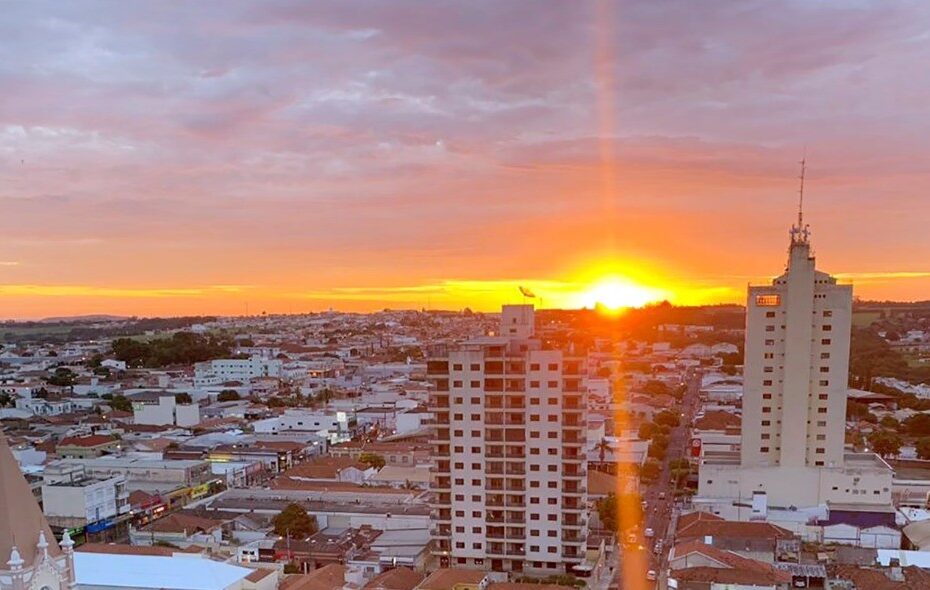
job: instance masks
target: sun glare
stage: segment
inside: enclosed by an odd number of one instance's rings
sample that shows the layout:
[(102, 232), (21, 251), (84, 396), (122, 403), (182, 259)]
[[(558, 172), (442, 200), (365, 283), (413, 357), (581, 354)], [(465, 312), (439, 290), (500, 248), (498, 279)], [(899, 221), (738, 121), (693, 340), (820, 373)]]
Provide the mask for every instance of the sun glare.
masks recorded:
[(667, 298), (668, 294), (661, 290), (640, 285), (626, 279), (618, 277), (610, 277), (599, 281), (581, 295), (580, 305), (584, 307), (602, 307), (614, 311), (625, 308), (638, 307)]

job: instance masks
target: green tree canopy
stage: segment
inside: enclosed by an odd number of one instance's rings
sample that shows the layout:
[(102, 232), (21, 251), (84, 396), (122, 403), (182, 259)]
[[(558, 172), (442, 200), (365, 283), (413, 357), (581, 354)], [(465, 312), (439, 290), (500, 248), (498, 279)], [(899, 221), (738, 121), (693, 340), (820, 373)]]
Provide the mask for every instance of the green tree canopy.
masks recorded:
[(309, 515), (301, 505), (295, 503), (291, 503), (277, 515), (272, 520), (274, 533), (280, 536), (303, 540), (318, 531), (317, 524), (315, 517)]

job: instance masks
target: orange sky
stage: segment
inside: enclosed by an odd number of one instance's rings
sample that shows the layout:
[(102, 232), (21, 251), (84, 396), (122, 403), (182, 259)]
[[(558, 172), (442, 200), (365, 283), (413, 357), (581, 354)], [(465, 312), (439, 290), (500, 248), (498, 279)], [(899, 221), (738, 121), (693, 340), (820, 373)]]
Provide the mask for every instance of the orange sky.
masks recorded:
[(924, 29), (930, 6), (902, 3), (700, 3), (590, 3), (476, 2), (458, 6), (373, 4), (362, 11), (337, 2), (255, 4), (230, 0), (222, 6), (125, 3), (103, 11), (60, 5), (49, 11), (27, 3), (9, 6), (0, 19), (0, 86), (17, 89), (0, 99), (0, 318), (33, 318), (94, 313), (146, 315), (217, 314), (410, 307), (495, 309), (502, 302), (519, 301), (518, 283), (534, 288), (546, 307), (588, 305), (594, 285), (621, 284), (634, 301), (644, 293), (682, 303), (741, 302), (747, 285), (780, 273), (796, 205), (797, 161), (806, 149), (809, 166), (806, 208), (820, 267), (853, 282), (862, 299), (930, 299), (928, 177), (930, 73)]

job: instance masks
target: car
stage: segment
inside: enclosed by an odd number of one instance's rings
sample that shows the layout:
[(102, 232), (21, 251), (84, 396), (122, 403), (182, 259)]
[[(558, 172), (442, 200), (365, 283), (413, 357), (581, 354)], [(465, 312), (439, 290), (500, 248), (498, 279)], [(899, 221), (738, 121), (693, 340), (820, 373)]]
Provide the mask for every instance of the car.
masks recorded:
[(647, 580), (651, 581), (655, 581), (657, 577), (655, 570), (648, 570), (646, 576)]
[(646, 528), (644, 532), (644, 536), (648, 538), (652, 538), (655, 534), (653, 529), (651, 528)]

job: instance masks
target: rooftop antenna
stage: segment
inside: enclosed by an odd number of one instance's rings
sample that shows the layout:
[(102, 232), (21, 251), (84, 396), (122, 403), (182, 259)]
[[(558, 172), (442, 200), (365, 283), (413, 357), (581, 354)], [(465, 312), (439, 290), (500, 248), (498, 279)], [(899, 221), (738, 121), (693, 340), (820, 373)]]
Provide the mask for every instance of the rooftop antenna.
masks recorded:
[(799, 230), (803, 229), (803, 208), (804, 186), (806, 167), (806, 153), (800, 162), (801, 170), (799, 178), (800, 182), (799, 195), (798, 218), (798, 226)]

